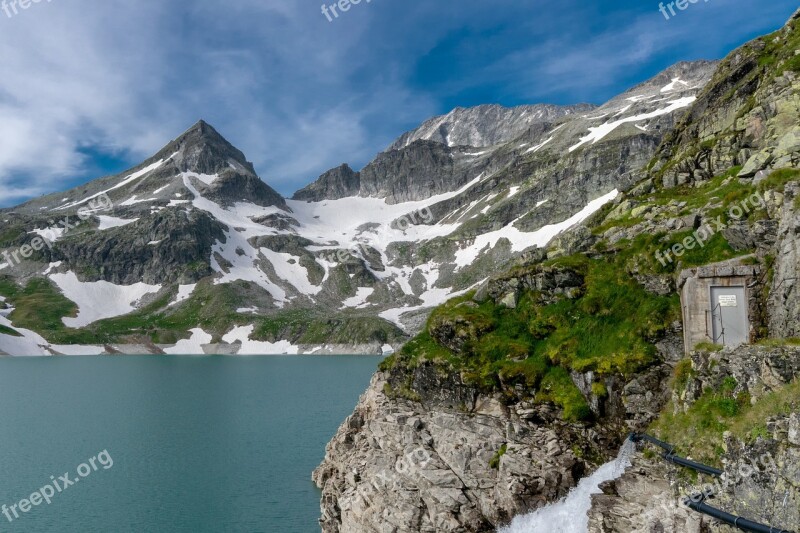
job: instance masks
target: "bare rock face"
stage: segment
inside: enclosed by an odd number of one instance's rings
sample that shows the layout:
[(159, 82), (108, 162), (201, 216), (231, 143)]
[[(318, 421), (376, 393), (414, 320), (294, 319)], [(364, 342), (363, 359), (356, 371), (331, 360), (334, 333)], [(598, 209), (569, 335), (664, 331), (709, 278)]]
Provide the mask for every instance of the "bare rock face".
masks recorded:
[(700, 533), (704, 531), (701, 517), (682, 507), (673, 495), (669, 471), (665, 465), (646, 461), (639, 456), (633, 461), (633, 465), (620, 479), (603, 483), (600, 488), (604, 493), (592, 496), (592, 507), (589, 513), (588, 533)]
[(770, 294), (769, 308), (770, 312), (769, 322), (771, 335), (777, 338), (800, 336), (800, 276), (800, 208), (800, 183), (788, 183), (785, 189), (784, 202), (780, 209), (783, 211), (778, 232), (777, 252), (775, 257), (774, 276)]
[(378, 373), (356, 408), (328, 446), (325, 460), (314, 473), (313, 479), (323, 491), (321, 524), (324, 532), (362, 533), (380, 531), (407, 532), (489, 532), (510, 521), (513, 516), (539, 507), (564, 496), (594, 464), (580, 457), (599, 453), (610, 442), (590, 427), (561, 422), (552, 408), (524, 403), (506, 405), (501, 395), (485, 396), (465, 386), (457, 387), (452, 376), (441, 376), (433, 366), (421, 368), (413, 378), (416, 383), (427, 382), (427, 398), (404, 399), (415, 394), (386, 374)]
[(333, 198), (342, 198), (357, 195), (360, 190), (360, 174), (356, 172), (347, 164), (344, 164), (339, 167), (330, 170), (323, 174), (318, 180), (304, 188), (296, 192), (293, 197), (294, 200), (319, 201), (324, 199)]
[(737, 392), (746, 392), (754, 401), (758, 401), (766, 395), (786, 385), (800, 375), (800, 348), (791, 346), (781, 347), (742, 346), (734, 350), (726, 350), (719, 352), (694, 352), (691, 356), (694, 376), (688, 381), (686, 388), (678, 395), (674, 393), (673, 400), (679, 409), (687, 410), (707, 390), (718, 390), (729, 376), (737, 381)]

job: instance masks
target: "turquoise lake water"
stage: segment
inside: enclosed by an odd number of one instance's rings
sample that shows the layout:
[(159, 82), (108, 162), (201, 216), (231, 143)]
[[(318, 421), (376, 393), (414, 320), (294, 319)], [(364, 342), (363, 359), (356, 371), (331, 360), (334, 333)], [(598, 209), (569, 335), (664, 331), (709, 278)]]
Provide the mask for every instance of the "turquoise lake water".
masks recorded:
[(12, 522), (0, 513), (0, 532), (318, 532), (319, 493), (309, 477), (323, 457), (326, 443), (353, 408), (379, 363), (379, 358), (358, 356), (270, 356), (249, 358), (123, 357), (0, 359), (0, 503), (8, 508), (41, 488), (52, 487), (66, 473), (73, 484), (36, 506), (16, 519), (9, 509)]

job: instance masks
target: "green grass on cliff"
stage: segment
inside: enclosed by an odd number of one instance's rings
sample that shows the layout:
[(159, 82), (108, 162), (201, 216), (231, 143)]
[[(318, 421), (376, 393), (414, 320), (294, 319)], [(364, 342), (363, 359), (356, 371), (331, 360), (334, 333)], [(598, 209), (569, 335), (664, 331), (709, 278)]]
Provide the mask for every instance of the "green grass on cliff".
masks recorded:
[(599, 260), (586, 260), (584, 267), (586, 283), (585, 294), (577, 300), (565, 299), (555, 304), (537, 309), (536, 315), (530, 323), (530, 330), (548, 332), (535, 346), (535, 352), (557, 365), (582, 372), (591, 370), (604, 374), (621, 374), (629, 376), (655, 362), (656, 351), (651, 341), (659, 339), (669, 324), (679, 318), (679, 302), (677, 296), (661, 297), (649, 293), (614, 262)]
[(765, 45), (759, 57), (759, 64), (774, 75), (778, 75), (786, 71), (800, 72), (800, 56), (796, 55), (795, 51), (800, 48), (800, 22), (794, 21), (790, 27), (790, 31), (785, 35), (783, 29), (777, 31), (760, 39)]
[[(748, 442), (768, 435), (765, 423), (771, 417), (790, 414), (795, 411), (800, 400), (800, 379), (761, 397), (753, 406), (749, 393), (737, 392), (737, 382), (729, 376), (717, 390), (706, 389), (699, 399), (685, 412), (680, 409), (676, 410), (672, 401), (666, 406), (659, 418), (651, 427), (651, 431), (655, 436), (676, 446), (679, 454), (687, 455), (706, 464), (717, 465), (723, 452), (723, 433), (727, 431), (739, 439)], [(673, 385), (678, 394), (682, 393), (687, 379), (686, 373), (692, 364), (688, 363), (679, 365)]]
[(795, 181), (800, 181), (800, 169), (785, 168), (777, 170), (772, 173), (758, 185), (758, 189), (760, 192), (764, 192), (768, 190), (778, 191), (776, 192), (784, 193), (786, 184)]
[[(540, 305), (538, 294), (530, 292), (523, 294), (515, 310), (499, 306), (490, 300), (478, 305), (471, 301), (471, 294), (452, 300), (434, 311), (424, 332), (408, 343), (400, 352), (383, 363), (384, 371), (396, 367), (412, 368), (422, 360), (436, 361), (461, 371), (465, 380), (482, 388), (496, 390), (520, 384), (530, 389), (537, 401), (554, 403), (562, 408), (566, 419), (577, 420), (591, 416), (586, 400), (570, 379), (569, 371), (594, 371), (600, 375), (615, 374), (632, 375), (656, 362), (656, 350), (651, 342), (661, 336), (667, 326), (680, 316), (677, 296), (663, 297), (650, 294), (613, 261), (595, 260), (578, 255), (550, 262), (548, 266), (575, 269), (586, 279), (583, 295), (573, 300), (564, 298), (548, 305)], [(458, 354), (437, 343), (430, 333), (443, 323), (460, 324), (468, 340)]]
[[(715, 232), (702, 246), (696, 245), (691, 249), (685, 249), (680, 257), (672, 256), (672, 262), (666, 258), (665, 253), (695, 233), (694, 228), (681, 231), (637, 234), (631, 239), (623, 239), (612, 246), (602, 240), (597, 246), (598, 250), (611, 251), (615, 254), (617, 262), (627, 268), (643, 274), (674, 274), (678, 268), (696, 267), (749, 254), (751, 250), (734, 250), (721, 232)], [(730, 209), (751, 197), (759, 191), (754, 187), (735, 178), (741, 167), (735, 167), (697, 187), (681, 186), (669, 189), (661, 189), (649, 194), (632, 198), (636, 205), (658, 207), (668, 205), (682, 205), (676, 215), (662, 215), (666, 218), (700, 214), (705, 224), (715, 228), (711, 220), (718, 218), (727, 225), (730, 218)], [(610, 229), (627, 227), (643, 221), (642, 217), (632, 218), (629, 212), (617, 220), (605, 221), (594, 229), (594, 234), (599, 235)], [(757, 220), (766, 216), (764, 209), (755, 207), (758, 202), (748, 201), (747, 206), (754, 206), (741, 220)], [(783, 178), (776, 177), (767, 187), (771, 189), (776, 181)]]

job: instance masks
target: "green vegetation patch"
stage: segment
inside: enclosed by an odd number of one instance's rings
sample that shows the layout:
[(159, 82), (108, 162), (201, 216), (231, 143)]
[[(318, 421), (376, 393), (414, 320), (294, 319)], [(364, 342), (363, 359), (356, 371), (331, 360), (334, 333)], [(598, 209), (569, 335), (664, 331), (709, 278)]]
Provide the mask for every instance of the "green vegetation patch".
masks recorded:
[(23, 289), (12, 290), (8, 301), (15, 309), (8, 317), (15, 326), (34, 331), (46, 337), (54, 332), (62, 331), (66, 329), (62, 321), (63, 317), (77, 317), (78, 306), (66, 298), (54, 284), (49, 280), (41, 278), (36, 278), (29, 281)]
[[(535, 401), (553, 403), (561, 407), (566, 420), (579, 420), (592, 416), (587, 402), (570, 377), (570, 371), (596, 371), (598, 375), (617, 374), (629, 376), (655, 363), (658, 355), (652, 342), (662, 337), (668, 325), (678, 318), (680, 310), (678, 296), (657, 296), (647, 292), (618, 263), (575, 255), (548, 262), (543, 266), (573, 271), (583, 276), (585, 283), (581, 294), (574, 299), (563, 298), (553, 303), (543, 303), (541, 294), (531, 290), (522, 295), (513, 310), (489, 301), (479, 304), (472, 301), (472, 293), (452, 300), (434, 311), (424, 332), (407, 343), (399, 353), (385, 360), (381, 368), (387, 370), (398, 367), (413, 368), (422, 361), (434, 361), (460, 373), (466, 382), (487, 390), (501, 390), (520, 385), (535, 390)], [(458, 353), (441, 344), (453, 345), (447, 341), (436, 342), (447, 332), (462, 340)], [(600, 382), (592, 389), (599, 397), (609, 393)], [(524, 275), (518, 268), (516, 275)]]
[(785, 168), (774, 171), (758, 185), (758, 189), (760, 192), (764, 192), (768, 190), (776, 191), (781, 193), (785, 193), (785, 187), (787, 183), (800, 180), (800, 169)]
[(0, 334), (18, 337), (19, 337), (23, 336), (13, 329), (7, 327), (2, 325), (0, 325)]
[(12, 278), (7, 276), (0, 276), (0, 295), (8, 299), (12, 298), (18, 294), (20, 290), (20, 288)]
[[(690, 229), (670, 233), (666, 231), (639, 234), (629, 239), (622, 239), (613, 246), (616, 261), (630, 271), (636, 271), (643, 274), (674, 274), (678, 268), (701, 266), (750, 254), (752, 250), (735, 250), (719, 230), (717, 220), (726, 225), (731, 222), (731, 210), (735, 207), (741, 208), (741, 216), (734, 210), (740, 221), (756, 221), (767, 216), (757, 189), (735, 177), (742, 167), (735, 167), (698, 187), (681, 186), (669, 189), (661, 189), (649, 195), (632, 199), (639, 206), (663, 206), (668, 204), (681, 206), (680, 210), (661, 216), (666, 218), (696, 214), (701, 215), (705, 229), (698, 230)], [(604, 222), (603, 229), (626, 225), (624, 217), (621, 224), (617, 221)], [(595, 249), (607, 253), (611, 245), (601, 241)], [(680, 256), (675, 255), (674, 248), (680, 244)]]
[(691, 455), (695, 459), (708, 464), (717, 465), (723, 452), (723, 433), (729, 431), (736, 437), (743, 441), (750, 442), (759, 437), (767, 437), (765, 422), (769, 417), (790, 415), (800, 398), (800, 379), (795, 381), (762, 397), (752, 406), (750, 394), (743, 392), (736, 392), (737, 384), (734, 378), (728, 376), (717, 390), (705, 390), (699, 399), (685, 413), (680, 410), (676, 415), (672, 401), (666, 407), (651, 429), (656, 436), (676, 446), (682, 453)]
[(499, 469), (501, 457), (507, 453), (507, 444), (503, 444), (493, 457), (490, 459), (489, 464), (490, 468), (495, 469)]
[(758, 64), (774, 75), (779, 75), (786, 71), (800, 72), (800, 56), (795, 55), (795, 50), (800, 49), (800, 23), (794, 21), (788, 28), (779, 30), (760, 39), (765, 46), (760, 55)]

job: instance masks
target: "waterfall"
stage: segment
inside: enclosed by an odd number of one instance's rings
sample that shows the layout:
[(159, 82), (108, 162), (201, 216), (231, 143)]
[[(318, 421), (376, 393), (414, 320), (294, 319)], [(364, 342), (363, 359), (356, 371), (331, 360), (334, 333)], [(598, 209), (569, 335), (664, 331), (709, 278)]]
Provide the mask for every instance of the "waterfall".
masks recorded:
[(606, 481), (616, 479), (621, 476), (630, 465), (630, 456), (635, 447), (634, 443), (628, 438), (621, 448), (617, 459), (602, 466), (590, 476), (581, 480), (566, 498), (537, 510), (529, 514), (515, 517), (510, 525), (499, 529), (497, 533), (551, 533), (555, 531), (562, 533), (586, 533), (588, 526), (588, 514), (591, 504), (591, 494), (600, 494), (599, 485)]

